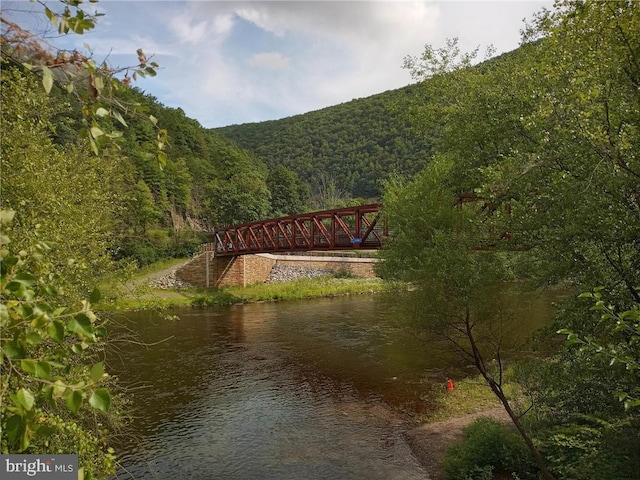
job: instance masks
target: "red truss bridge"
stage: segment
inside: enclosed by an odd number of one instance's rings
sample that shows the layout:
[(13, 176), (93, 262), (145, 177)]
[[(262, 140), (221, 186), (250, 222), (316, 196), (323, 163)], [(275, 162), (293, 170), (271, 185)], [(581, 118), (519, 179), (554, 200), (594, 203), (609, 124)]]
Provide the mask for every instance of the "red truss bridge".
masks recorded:
[(388, 235), (386, 222), (381, 221), (381, 204), (370, 204), (315, 212), (266, 220), (218, 229), (215, 233), (215, 256), (234, 256), (256, 253), (293, 252), (310, 251), (381, 249), (382, 238)]

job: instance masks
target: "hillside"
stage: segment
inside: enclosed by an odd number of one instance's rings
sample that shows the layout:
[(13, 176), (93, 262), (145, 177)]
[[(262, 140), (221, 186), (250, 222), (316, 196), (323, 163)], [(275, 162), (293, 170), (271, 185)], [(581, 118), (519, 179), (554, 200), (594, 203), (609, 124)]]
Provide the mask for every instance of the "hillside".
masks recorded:
[[(181, 109), (167, 108), (154, 98), (134, 88), (121, 88), (116, 92), (117, 102), (127, 107), (121, 116), (127, 126), (115, 135), (113, 143), (104, 142), (100, 151), (92, 152), (82, 133), (85, 121), (80, 103), (56, 84), (48, 96), (38, 84), (37, 78), (13, 63), (2, 61), (3, 138), (2, 149), (3, 188), (0, 196), (3, 206), (16, 210), (29, 210), (28, 218), (22, 218), (20, 233), (13, 233), (18, 244), (38, 227), (42, 236), (60, 245), (67, 244), (68, 255), (91, 250), (98, 256), (106, 252), (113, 259), (132, 259), (143, 265), (167, 256), (188, 256), (205, 238), (198, 232), (220, 225), (256, 220), (273, 214), (268, 171), (264, 163), (229, 140), (205, 129), (195, 120), (186, 117)], [(158, 129), (149, 118), (166, 131), (165, 165), (160, 164), (153, 150)], [(117, 122), (103, 117), (100, 129), (94, 126), (102, 138), (106, 137), (103, 132), (117, 130)], [(90, 246), (84, 232), (92, 232), (99, 245)], [(41, 142), (27, 141), (36, 138)]]
[(278, 165), (282, 165), (292, 170), (309, 183), (315, 196), (322, 194), (319, 190), (334, 182), (338, 190), (353, 197), (379, 197), (383, 180), (394, 174), (411, 175), (417, 173), (426, 163), (430, 149), (429, 140), (412, 129), (411, 106), (421, 102), (421, 90), (417, 84), (315, 111), (279, 120), (230, 126), (214, 129), (214, 132), (232, 140), (240, 147), (250, 150), (271, 169)]

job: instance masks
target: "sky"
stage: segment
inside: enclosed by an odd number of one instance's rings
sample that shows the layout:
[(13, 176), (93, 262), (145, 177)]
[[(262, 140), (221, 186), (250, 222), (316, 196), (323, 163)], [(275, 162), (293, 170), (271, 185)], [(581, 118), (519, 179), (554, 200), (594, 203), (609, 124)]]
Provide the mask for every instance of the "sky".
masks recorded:
[[(98, 4), (88, 4), (86, 10), (104, 13), (95, 30), (84, 35), (55, 40), (60, 46), (85, 51), (85, 44), (91, 46), (95, 60), (107, 59), (112, 66), (127, 66), (136, 64), (136, 51), (139, 47), (160, 66), (158, 77), (137, 81), (137, 86), (169, 107), (179, 108), (208, 128), (282, 118), (315, 110), (405, 86), (413, 82), (408, 71), (402, 68), (404, 57), (421, 55), (426, 44), (443, 47), (447, 38), (457, 37), (463, 52), (494, 45), (497, 54), (518, 48), (524, 19), (530, 19), (534, 13), (552, 5), (553, 1), (454, 1), (270, 1), (101, 0)], [(2, 1), (3, 13), (10, 15), (16, 5), (21, 8), (39, 8), (36, 3)], [(39, 28), (34, 15), (13, 18), (31, 29)], [(56, 1), (47, 5), (57, 8)]]

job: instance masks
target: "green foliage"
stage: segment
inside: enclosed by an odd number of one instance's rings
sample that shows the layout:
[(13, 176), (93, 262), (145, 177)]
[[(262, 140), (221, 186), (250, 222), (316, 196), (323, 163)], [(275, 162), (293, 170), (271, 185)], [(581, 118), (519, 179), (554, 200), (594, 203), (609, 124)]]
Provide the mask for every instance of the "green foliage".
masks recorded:
[(291, 170), (281, 165), (278, 165), (270, 171), (267, 180), (267, 186), (271, 194), (271, 213), (275, 217), (291, 215), (304, 212), (307, 206), (310, 194), (308, 185), (300, 180), (297, 174)]
[[(404, 187), (392, 182), (384, 200), (393, 232), (382, 273), (416, 281), (435, 301), (442, 324), (461, 330), (453, 311), (455, 304), (472, 306), (477, 285), (503, 276), (505, 265), (489, 251), (487, 256), (469, 253), (473, 237), (479, 246), (519, 250), (507, 271), (537, 281), (538, 286), (565, 282), (585, 291), (602, 285), (608, 293), (606, 301), (594, 297), (596, 313), (574, 303), (557, 325), (582, 351), (563, 350), (546, 364), (548, 374), (532, 385), (539, 420), (556, 422), (566, 413), (605, 413), (609, 419), (625, 417), (621, 405), (616, 405), (615, 394), (633, 408), (637, 398), (637, 310), (640, 280), (640, 163), (640, 97), (636, 94), (640, 69), (638, 54), (640, 42), (640, 10), (636, 2), (558, 2), (553, 11), (544, 11), (530, 24), (525, 43), (515, 55), (505, 55), (474, 67), (468, 67), (470, 57), (461, 56), (454, 42), (441, 52), (428, 47), (424, 55), (407, 65), (422, 83), (425, 96), (431, 99), (414, 113), (433, 143), (434, 159), (424, 172)], [(472, 216), (461, 215), (456, 226), (453, 211), (454, 198), (465, 195), (482, 199)], [(565, 384), (548, 379), (554, 371)], [(492, 260), (481, 267), (480, 258)], [(501, 235), (510, 239), (504, 242), (496, 241)]]
[(590, 310), (597, 313), (599, 317), (592, 331), (586, 333), (583, 327), (581, 335), (569, 329), (562, 329), (557, 332), (566, 335), (568, 346), (579, 346), (582, 354), (608, 362), (611, 372), (622, 369), (624, 373), (625, 387), (617, 389), (615, 393), (619, 400), (624, 402), (625, 409), (640, 407), (640, 304), (634, 305), (632, 309), (617, 313), (615, 306), (605, 301), (601, 288), (596, 288), (593, 293), (587, 291), (579, 297), (591, 299), (594, 303)]
[(544, 361), (539, 361), (529, 366), (521, 374), (520, 382), (525, 386), (527, 394), (536, 407), (534, 420), (539, 424), (560, 422), (569, 417), (579, 414), (598, 415), (611, 418), (624, 416), (624, 408), (614, 393), (631, 387), (627, 374), (621, 366), (610, 367), (608, 361), (602, 358), (595, 358), (587, 352), (582, 352), (577, 349), (567, 349)]
[[(88, 142), (91, 151), (97, 156), (100, 149), (114, 142), (122, 136), (122, 131), (115, 127), (128, 127), (123, 115), (132, 110), (135, 106), (122, 104), (117, 97), (118, 92), (129, 87), (131, 80), (156, 75), (158, 66), (155, 62), (149, 60), (141, 49), (137, 49), (138, 65), (115, 68), (105, 62), (97, 64), (90, 49), (87, 55), (77, 50), (69, 51), (58, 49), (3, 16), (3, 32), (0, 52), (3, 65), (20, 66), (23, 71), (33, 73), (40, 78), (44, 92), (48, 94), (54, 92), (68, 96), (79, 106), (80, 127), (76, 132)], [(102, 14), (97, 12), (91, 13), (85, 9), (82, 0), (60, 0), (55, 6), (51, 3), (44, 5), (43, 15), (61, 35), (77, 34), (82, 35), (94, 28), (97, 20)], [(157, 120), (152, 115), (146, 119), (156, 129), (152, 148), (158, 162), (166, 163), (166, 156), (163, 150), (166, 143), (166, 130), (157, 127)], [(121, 80), (116, 76), (123, 73), (125, 77)], [(98, 1), (90, 0), (90, 4)]]
[[(146, 122), (135, 117), (128, 121), (130, 128), (126, 130), (121, 144), (135, 166), (134, 175), (138, 183), (143, 182), (148, 188), (148, 192), (138, 187), (132, 192), (130, 210), (132, 214), (124, 230), (127, 238), (125, 251), (149, 250), (146, 240), (138, 238), (144, 224), (147, 228), (180, 229), (185, 222), (210, 230), (214, 227), (266, 218), (272, 208), (270, 204), (271, 194), (266, 184), (267, 170), (263, 163), (231, 142), (201, 127), (197, 121), (187, 118), (182, 110), (164, 107), (153, 97), (134, 90), (129, 90), (121, 93), (127, 102), (139, 104), (138, 108), (151, 114), (167, 129), (166, 155), (169, 162), (161, 169), (151, 153), (143, 144), (154, 134)], [(142, 196), (145, 200), (142, 209), (138, 208)]]
[(144, 234), (148, 228), (156, 224), (162, 217), (162, 212), (157, 208), (151, 191), (144, 180), (140, 179), (135, 186), (129, 213), (128, 219), (134, 226), (139, 228)]
[(473, 208), (455, 209), (456, 198), (449, 186), (452, 164), (447, 158), (440, 157), (435, 159), (417, 176), (409, 183), (390, 183), (384, 197), (385, 212), (392, 226), (392, 233), (385, 249), (380, 253), (381, 261), (378, 270), (383, 277), (413, 282), (424, 304), (418, 313), (425, 327), (434, 328), (454, 340), (457, 330), (464, 338), (466, 330), (459, 324), (469, 320), (480, 329), (483, 324), (488, 328), (496, 328), (502, 321), (498, 295), (487, 296), (487, 292), (504, 280), (507, 270), (503, 257), (492, 251), (476, 251), (475, 247), (481, 244), (484, 226), (482, 217), (478, 216)]
[[(510, 233), (506, 248), (527, 249), (513, 271), (544, 283), (570, 282), (584, 290), (603, 285), (608, 294), (606, 302), (597, 291), (588, 295), (596, 302), (591, 310), (575, 303), (566, 308), (558, 325), (573, 345), (545, 362), (537, 373), (525, 379), (536, 408), (533, 429), (563, 422), (569, 415), (594, 414), (617, 421), (636, 418), (632, 411), (627, 418), (615, 395), (633, 408), (637, 399), (637, 315), (640, 256), (639, 152), (639, 99), (637, 93), (640, 11), (634, 3), (561, 2), (554, 11), (540, 14), (527, 33), (537, 41), (524, 45), (516, 56), (505, 56), (472, 68), (460, 69), (441, 76), (454, 57), (438, 60), (431, 49), (423, 58), (425, 65), (413, 64), (414, 71), (436, 75), (422, 85), (433, 100), (418, 113), (425, 127), (438, 130), (434, 150), (450, 161), (451, 169), (444, 181), (453, 193), (473, 192), (490, 205), (494, 213), (486, 224), (495, 230)], [(605, 449), (596, 453), (586, 439), (595, 432), (576, 429), (563, 437), (550, 435), (546, 449), (555, 469), (564, 478), (608, 478), (604, 471), (614, 468)], [(400, 213), (407, 219), (407, 231), (424, 241), (423, 217), (438, 231), (451, 232), (450, 225), (443, 226), (431, 212), (431, 203), (426, 213), (417, 206)], [(615, 456), (626, 478), (636, 477), (631, 456)], [(411, 264), (422, 264), (416, 245), (403, 248)], [(429, 198), (429, 188), (439, 188), (437, 175), (430, 184), (426, 181), (418, 191)], [(508, 205), (511, 216), (501, 215), (499, 205)], [(414, 193), (411, 198), (418, 204), (420, 193)], [(598, 460), (608, 467), (597, 471)]]
[(570, 419), (565, 419), (560, 423), (541, 430), (536, 435), (550, 467), (563, 479), (621, 480), (640, 477), (640, 440), (637, 433), (639, 425), (637, 420), (626, 419), (621, 421), (610, 422), (591, 416), (580, 416)]
[[(511, 246), (532, 249), (520, 268), (543, 284), (569, 280), (580, 284), (583, 290), (602, 285), (623, 302), (639, 301), (633, 289), (640, 283), (638, 180), (640, 176), (637, 85), (638, 71), (637, 52), (640, 13), (634, 3), (561, 2), (556, 10), (541, 15), (530, 28), (539, 41), (523, 45), (515, 55), (506, 55), (472, 68), (457, 70), (447, 75), (437, 75), (423, 83), (425, 94), (433, 100), (416, 111), (416, 116), (427, 131), (438, 131), (433, 150), (451, 158), (454, 164), (452, 188), (457, 193), (474, 192), (496, 208), (492, 221), (504, 232), (510, 232)], [(500, 206), (509, 204), (511, 216), (500, 215)], [(598, 31), (598, 43), (593, 43), (593, 31)]]
[(191, 305), (195, 307), (205, 307), (215, 305), (230, 305), (238, 303), (243, 303), (241, 299), (235, 296), (226, 290), (213, 289), (208, 291), (206, 295), (198, 295), (191, 301)]
[[(410, 71), (412, 78), (430, 78), (452, 73), (461, 69), (470, 67), (478, 53), (479, 47), (469, 53), (465, 53), (461, 52), (458, 44), (458, 38), (446, 39), (446, 47), (435, 49), (430, 45), (426, 45), (422, 54), (418, 57), (406, 57), (404, 63), (404, 68)], [(491, 50), (486, 55), (490, 56)]]
[(240, 173), (233, 174), (225, 181), (211, 184), (206, 191), (207, 195), (208, 211), (212, 218), (216, 218), (216, 226), (225, 226), (250, 222), (267, 218), (270, 207), (270, 195), (264, 179), (254, 173), (248, 171)]
[[(347, 201), (349, 197), (379, 197), (384, 180), (395, 174), (402, 175), (414, 175), (427, 163), (430, 147), (430, 140), (414, 135), (412, 121), (408, 114), (414, 102), (423, 98), (420, 89), (414, 85), (391, 91), (301, 115), (274, 121), (229, 126), (213, 130), (217, 133), (233, 140), (241, 147), (250, 150), (272, 170), (281, 165), (296, 173), (309, 187), (313, 197), (326, 195), (327, 175), (334, 183), (335, 192), (340, 193), (340, 201)], [(319, 201), (319, 209), (335, 207)]]
[(447, 451), (443, 461), (445, 473), (445, 478), (453, 480), (463, 479), (474, 480), (491, 480), (498, 474), (505, 475), (517, 474), (517, 478), (535, 478), (535, 467), (526, 446), (516, 431), (511, 427), (490, 418), (480, 418), (463, 430), (463, 439)]
[[(2, 155), (3, 187), (1, 195), (4, 205), (24, 212), (14, 230), (13, 240), (19, 244), (36, 231), (51, 242), (54, 249), (52, 257), (58, 264), (70, 296), (87, 294), (95, 277), (109, 273), (112, 267), (110, 256), (116, 259), (131, 258), (142, 266), (167, 256), (191, 256), (203, 239), (189, 227), (203, 229), (227, 223), (238, 223), (267, 217), (270, 209), (266, 167), (245, 152), (201, 128), (197, 123), (172, 109), (165, 109), (154, 100), (132, 90), (118, 93), (124, 101), (139, 103), (139, 110), (151, 111), (177, 131), (178, 146), (166, 149), (169, 162), (163, 170), (144, 143), (155, 134), (147, 122), (135, 116), (127, 119), (129, 127), (121, 141), (122, 150), (102, 149), (98, 157), (92, 156), (73, 130), (75, 107), (64, 104), (58, 96), (46, 96), (34, 80), (14, 68), (7, 68), (2, 71), (3, 131)], [(60, 126), (65, 128), (62, 136), (58, 134)]]
[(26, 77), (15, 69), (7, 68), (1, 72), (3, 114), (0, 122), (3, 138), (1, 148), (2, 188), (0, 195), (3, 206), (22, 212), (12, 226), (12, 239), (19, 250), (27, 247), (32, 238), (38, 235), (50, 242), (52, 251), (49, 257), (62, 278), (69, 296), (88, 295), (96, 277), (104, 274), (112, 268), (107, 251), (116, 243), (112, 231), (124, 207), (119, 195), (125, 183), (120, 159), (107, 150), (99, 157), (91, 156), (84, 145), (55, 146), (49, 138), (55, 129), (50, 120), (56, 111), (64, 110), (64, 106), (54, 102), (37, 87), (33, 78)]
[(51, 453), (53, 448), (58, 452), (78, 452), (87, 478), (106, 475), (114, 472), (114, 457), (106, 445), (106, 427), (112, 420), (108, 414), (113, 398), (105, 386), (108, 376), (100, 359), (106, 333), (105, 325), (92, 310), (91, 304), (100, 300), (100, 293), (96, 290), (75, 309), (60, 303), (60, 276), (51, 271), (45, 256), (52, 250), (45, 242), (38, 242), (17, 252), (9, 237), (14, 211), (2, 210), (0, 217), (2, 224), (2, 237), (0, 241), (1, 273), (0, 284), (1, 304), (0, 309), (0, 356), (3, 374), (0, 383), (0, 403), (2, 428), (1, 453)]

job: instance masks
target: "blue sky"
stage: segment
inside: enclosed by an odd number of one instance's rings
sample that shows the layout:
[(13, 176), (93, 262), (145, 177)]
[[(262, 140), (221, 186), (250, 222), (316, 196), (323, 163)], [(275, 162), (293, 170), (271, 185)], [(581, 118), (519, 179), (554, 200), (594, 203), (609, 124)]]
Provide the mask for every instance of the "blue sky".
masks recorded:
[[(427, 43), (440, 48), (447, 38), (458, 37), (463, 51), (494, 44), (498, 54), (518, 47), (523, 21), (545, 6), (551, 7), (550, 1), (250, 1), (101, 0), (98, 4), (87, 4), (86, 10), (105, 12), (95, 30), (85, 35), (56, 41), (62, 46), (83, 49), (85, 43), (90, 45), (97, 61), (107, 57), (111, 65), (135, 65), (137, 48), (141, 48), (161, 66), (158, 77), (139, 81), (137, 85), (167, 106), (179, 107), (206, 127), (212, 127), (282, 118), (405, 86), (413, 81), (402, 67), (404, 56), (420, 54)], [(31, 3), (2, 1), (3, 13), (10, 16), (14, 8), (39, 8)], [(37, 28), (34, 17), (21, 15), (13, 18), (32, 28)], [(58, 2), (45, 2), (53, 8)]]

